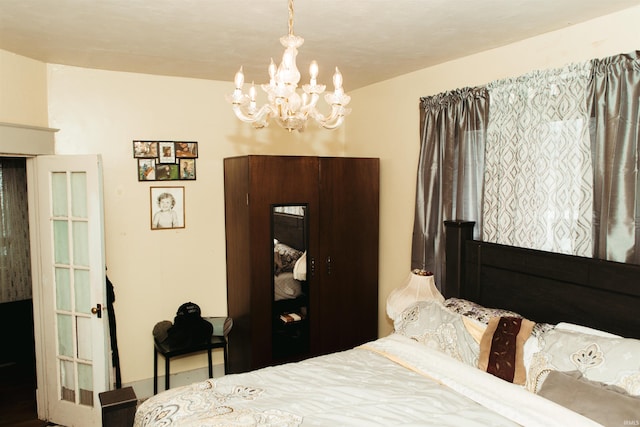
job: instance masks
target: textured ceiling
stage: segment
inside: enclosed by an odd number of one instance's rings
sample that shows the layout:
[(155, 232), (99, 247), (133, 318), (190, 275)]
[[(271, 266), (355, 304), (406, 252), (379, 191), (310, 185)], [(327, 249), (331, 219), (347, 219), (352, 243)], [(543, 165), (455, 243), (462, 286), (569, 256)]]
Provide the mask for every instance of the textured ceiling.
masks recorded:
[[(283, 50), (278, 38), (288, 32), (287, 0), (0, 0), (0, 49), (46, 62), (92, 68), (231, 81), (239, 66), (243, 64), (247, 81), (266, 82), (270, 56), (279, 63)], [(338, 66), (344, 75), (344, 88), (348, 91), (453, 59), (489, 49), (639, 5), (639, 0), (296, 0), (295, 5), (294, 33), (306, 39), (299, 51), (298, 64), (304, 81), (308, 79), (308, 64), (315, 58), (320, 66), (319, 82), (330, 85), (334, 67)]]

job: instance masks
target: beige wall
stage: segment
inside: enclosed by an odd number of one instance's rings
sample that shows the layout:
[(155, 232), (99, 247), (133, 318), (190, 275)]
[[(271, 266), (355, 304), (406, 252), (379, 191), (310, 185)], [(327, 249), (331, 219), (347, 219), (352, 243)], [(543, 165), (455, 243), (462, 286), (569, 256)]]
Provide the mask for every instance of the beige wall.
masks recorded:
[(0, 122), (43, 127), (48, 127), (47, 105), (46, 64), (5, 51), (0, 50)]
[[(640, 6), (587, 23), (406, 75), (352, 92), (353, 112), (342, 129), (332, 132), (310, 129), (302, 134), (290, 134), (276, 127), (257, 132), (235, 119), (223, 96), (230, 91), (232, 83), (101, 71), (54, 65), (47, 66), (48, 95), (39, 90), (33, 111), (13, 119), (1, 103), (0, 121), (12, 119), (60, 129), (56, 137), (57, 153), (102, 153), (104, 163), (106, 240), (108, 273), (116, 288), (116, 310), (123, 379), (125, 383), (152, 377), (151, 329), (158, 320), (171, 320), (179, 304), (188, 300), (196, 301), (207, 315), (225, 315), (226, 309), (225, 255), (222, 158), (229, 156), (247, 154), (283, 154), (373, 156), (381, 158), (380, 335), (391, 332), (391, 325), (384, 313), (384, 301), (391, 290), (402, 282), (409, 273), (416, 163), (419, 151), (418, 110), (419, 97), (465, 86), (484, 84), (494, 79), (521, 74), (531, 70), (559, 66), (565, 63), (631, 51), (640, 46), (636, 24), (640, 19)], [(197, 181), (184, 183), (186, 194), (186, 229), (171, 231), (149, 231), (149, 187), (158, 183), (138, 183), (131, 145), (133, 139), (198, 140)], [(8, 77), (29, 88), (30, 80), (39, 88), (43, 65), (20, 57), (11, 57), (7, 67), (5, 55), (0, 66), (0, 82)], [(195, 360), (176, 360), (175, 371), (204, 365), (204, 359)], [(7, 69), (23, 67), (40, 70), (26, 80), (16, 73), (8, 74)], [(49, 122), (43, 124), (42, 106), (43, 101), (48, 105)], [(20, 95), (12, 92), (11, 97), (18, 99)]]

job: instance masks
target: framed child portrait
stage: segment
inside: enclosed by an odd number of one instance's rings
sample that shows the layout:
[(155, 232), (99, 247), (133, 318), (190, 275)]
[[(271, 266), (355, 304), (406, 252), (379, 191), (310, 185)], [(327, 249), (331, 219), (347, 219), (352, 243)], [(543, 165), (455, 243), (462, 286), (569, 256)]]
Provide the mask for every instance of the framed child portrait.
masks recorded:
[(184, 202), (185, 198), (184, 191), (184, 187), (150, 187), (150, 208), (151, 230), (172, 229), (185, 228), (185, 206)]

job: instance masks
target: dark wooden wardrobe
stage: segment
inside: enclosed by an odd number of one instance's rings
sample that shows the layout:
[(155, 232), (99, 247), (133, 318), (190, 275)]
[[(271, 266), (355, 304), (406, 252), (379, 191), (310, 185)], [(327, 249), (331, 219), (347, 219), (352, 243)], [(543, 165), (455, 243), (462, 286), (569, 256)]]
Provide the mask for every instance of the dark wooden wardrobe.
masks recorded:
[[(229, 336), (229, 372), (236, 373), (346, 349), (377, 338), (378, 296), (379, 176), (379, 160), (372, 158), (355, 158), (251, 155), (224, 159), (228, 315), (233, 318), (234, 326)], [(298, 257), (303, 252), (307, 257), (297, 258), (295, 274), (306, 268), (306, 280), (296, 280), (292, 296), (279, 300), (280, 281), (287, 273), (278, 274), (281, 259), (274, 249), (283, 245)], [(275, 212), (279, 209), (298, 211), (292, 214)], [(296, 231), (290, 231), (291, 224), (295, 224)]]

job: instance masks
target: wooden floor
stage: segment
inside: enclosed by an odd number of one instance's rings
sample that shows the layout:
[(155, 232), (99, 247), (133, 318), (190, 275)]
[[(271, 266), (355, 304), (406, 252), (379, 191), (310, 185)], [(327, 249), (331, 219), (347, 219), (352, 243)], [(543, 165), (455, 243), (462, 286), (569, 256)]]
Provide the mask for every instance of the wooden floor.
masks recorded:
[(0, 366), (0, 427), (43, 427), (48, 425), (48, 422), (37, 420), (36, 400), (35, 395), (36, 385), (35, 370), (32, 362), (24, 362), (22, 363), (8, 363)]

